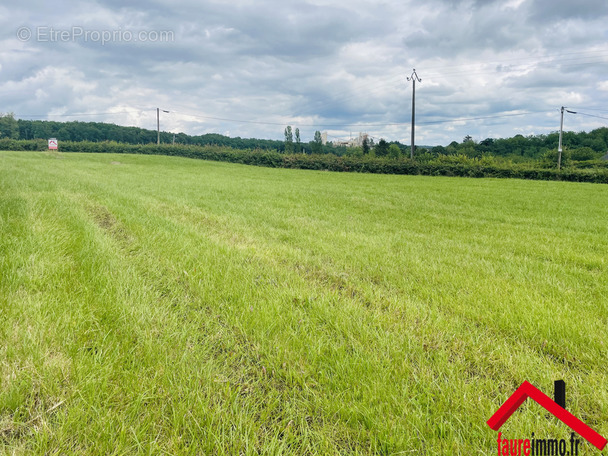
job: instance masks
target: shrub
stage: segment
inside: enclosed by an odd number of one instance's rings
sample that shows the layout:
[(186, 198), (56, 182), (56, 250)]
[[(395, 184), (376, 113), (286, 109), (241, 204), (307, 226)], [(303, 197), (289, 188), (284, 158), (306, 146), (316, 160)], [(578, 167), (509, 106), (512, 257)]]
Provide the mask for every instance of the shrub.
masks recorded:
[[(598, 161), (590, 161), (584, 163), (598, 165), (587, 169), (578, 169), (571, 166), (558, 171), (554, 166), (541, 167), (538, 162), (514, 163), (508, 160), (485, 156), (480, 158), (472, 158), (461, 155), (439, 155), (435, 157), (425, 156), (425, 161), (413, 160), (404, 157), (396, 158), (382, 158), (360, 154), (338, 156), (331, 154), (282, 154), (276, 151), (234, 149), (218, 146), (170, 145), (159, 145), (153, 144), (137, 145), (114, 142), (79, 142), (61, 141), (58, 149), (63, 152), (120, 153), (178, 156), (188, 158), (218, 161), (277, 168), (290, 168), (331, 171), (414, 175), (507, 178), (603, 183), (608, 183), (608, 162)], [(43, 140), (17, 140), (0, 138), (0, 150), (35, 151), (47, 151), (47, 142)], [(546, 157), (548, 162), (555, 158), (547, 153)]]

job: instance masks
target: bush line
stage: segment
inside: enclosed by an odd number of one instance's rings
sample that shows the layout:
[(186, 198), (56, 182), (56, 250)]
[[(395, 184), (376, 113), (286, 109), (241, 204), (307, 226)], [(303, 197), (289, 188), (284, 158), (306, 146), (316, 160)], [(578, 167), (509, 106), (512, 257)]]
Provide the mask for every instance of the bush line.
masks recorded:
[[(242, 150), (216, 146), (170, 145), (135, 145), (113, 142), (78, 142), (62, 141), (59, 146), (61, 152), (73, 152), (164, 155), (277, 168), (283, 168), (366, 173), (487, 178), (508, 178), (598, 183), (608, 183), (608, 169), (584, 169), (566, 168), (561, 170), (553, 169), (533, 168), (518, 164), (501, 165), (489, 163), (485, 160), (465, 158), (449, 159), (441, 156), (434, 160), (422, 162), (405, 158), (394, 159), (365, 156), (361, 157), (352, 156), (287, 154), (264, 150)], [(0, 140), (0, 150), (25, 151), (44, 151), (48, 149), (47, 140), (14, 140), (5, 138)]]

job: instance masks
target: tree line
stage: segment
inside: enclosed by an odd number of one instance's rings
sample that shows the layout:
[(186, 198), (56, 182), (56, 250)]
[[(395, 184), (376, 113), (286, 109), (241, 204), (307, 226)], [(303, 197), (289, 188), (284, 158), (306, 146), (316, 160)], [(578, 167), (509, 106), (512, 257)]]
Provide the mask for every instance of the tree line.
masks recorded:
[[(298, 127), (287, 126), (284, 131), (284, 141), (237, 137), (233, 138), (219, 134), (189, 135), (181, 133), (160, 132), (161, 143), (198, 146), (219, 146), (242, 150), (265, 150), (288, 154), (311, 154), (315, 155), (332, 154), (337, 156), (370, 157), (397, 159), (408, 158), (410, 147), (395, 141), (381, 139), (376, 143), (366, 136), (361, 147), (336, 147), (330, 142), (323, 144), (320, 130), (316, 131), (312, 141), (303, 142)], [(554, 132), (546, 135), (515, 136), (511, 138), (488, 138), (477, 142), (467, 135), (461, 142), (454, 141), (446, 146), (417, 146), (415, 159), (422, 162), (434, 160), (438, 157), (460, 156), (470, 159), (481, 159), (489, 157), (515, 163), (536, 162), (547, 168), (556, 163), (559, 134)], [(116, 142), (135, 145), (154, 144), (157, 140), (157, 131), (135, 127), (126, 127), (108, 123), (71, 121), (65, 122), (17, 119), (11, 114), (0, 115), (0, 138), (20, 140), (46, 139), (54, 137), (61, 141)], [(563, 158), (564, 167), (572, 163), (599, 162), (608, 155), (608, 128), (602, 127), (589, 132), (563, 132), (564, 151)]]
[[(135, 127), (126, 127), (108, 123), (72, 121), (63, 122), (40, 120), (33, 120), (15, 119), (11, 113), (0, 116), (0, 138), (19, 139), (23, 140), (56, 138), (60, 141), (82, 141), (97, 142), (114, 141), (127, 144), (152, 144), (157, 142), (157, 131)], [(161, 131), (160, 142), (164, 144), (199, 145), (199, 146), (214, 145), (242, 149), (281, 150), (284, 145), (282, 141), (239, 137), (233, 138), (218, 134), (191, 135)]]

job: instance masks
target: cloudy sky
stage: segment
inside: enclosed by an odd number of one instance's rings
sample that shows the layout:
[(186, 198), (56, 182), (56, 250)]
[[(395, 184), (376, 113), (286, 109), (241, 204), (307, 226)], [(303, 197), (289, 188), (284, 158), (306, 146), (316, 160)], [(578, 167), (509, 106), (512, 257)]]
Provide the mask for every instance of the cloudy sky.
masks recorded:
[(156, 107), (169, 111), (161, 114), (161, 130), (191, 134), (218, 133), (234, 136), (282, 139), (286, 124), (300, 128), (304, 142), (312, 139), (315, 130), (328, 131), (330, 140), (365, 131), (377, 138), (410, 142), (412, 83), (406, 80), (415, 68), (422, 82), (416, 84), (416, 143), (425, 145), (446, 144), (470, 134), (474, 139), (548, 133), (559, 129), (559, 108), (566, 105), (580, 114), (565, 114), (566, 130), (589, 130), (608, 124), (608, 2), (604, 0), (391, 0), (373, 2), (361, 0), (262, 1), (234, 0), (230, 2), (182, 0), (22, 1), (0, 7), (0, 112), (13, 112), (21, 118), (98, 121), (156, 129)]

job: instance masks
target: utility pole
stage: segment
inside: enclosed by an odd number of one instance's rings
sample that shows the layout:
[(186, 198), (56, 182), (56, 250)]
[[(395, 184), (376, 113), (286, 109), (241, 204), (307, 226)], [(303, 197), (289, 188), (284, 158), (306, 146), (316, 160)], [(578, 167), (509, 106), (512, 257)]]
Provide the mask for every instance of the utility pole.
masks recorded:
[(567, 112), (573, 114), (577, 114), (577, 112), (568, 110), (563, 106), (562, 105), (561, 110), (560, 132), (559, 135), (558, 156), (558, 170), (561, 170), (562, 152), (563, 151), (562, 144), (563, 129), (564, 117), (564, 112)]
[[(157, 107), (157, 145), (160, 145), (160, 108)], [(161, 110), (165, 113), (169, 113), (170, 111), (165, 110)]]
[(559, 136), (558, 155), (558, 170), (562, 169), (561, 168), (562, 148), (562, 143), (563, 127), (564, 111), (565, 109), (562, 105), (561, 109), (561, 113), (560, 132)]
[(410, 158), (412, 159), (414, 158), (415, 142), (415, 93), (416, 79), (418, 82), (422, 82), (418, 76), (414, 68), (411, 76), (406, 79), (413, 82), (412, 103), (412, 115), (411, 138), (411, 149)]

